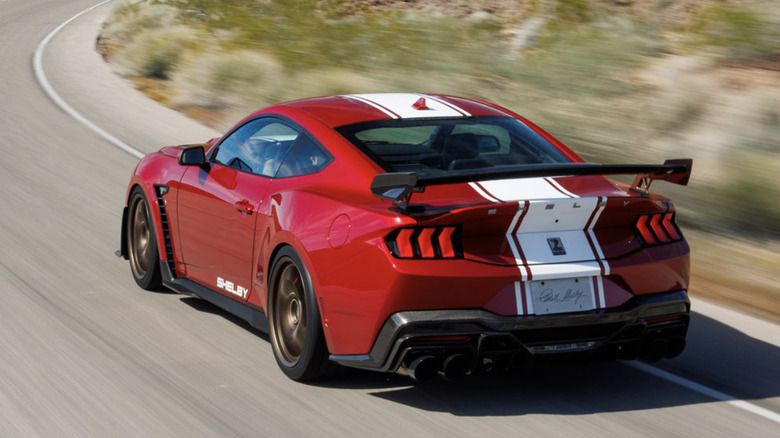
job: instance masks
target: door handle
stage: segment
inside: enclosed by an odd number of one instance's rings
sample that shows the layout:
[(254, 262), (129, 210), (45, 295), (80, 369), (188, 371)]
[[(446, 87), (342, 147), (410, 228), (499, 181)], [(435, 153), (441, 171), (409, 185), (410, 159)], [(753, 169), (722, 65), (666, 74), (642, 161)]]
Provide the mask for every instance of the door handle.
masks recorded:
[(242, 200), (235, 203), (236, 209), (243, 214), (251, 214), (254, 212), (254, 208), (248, 200)]

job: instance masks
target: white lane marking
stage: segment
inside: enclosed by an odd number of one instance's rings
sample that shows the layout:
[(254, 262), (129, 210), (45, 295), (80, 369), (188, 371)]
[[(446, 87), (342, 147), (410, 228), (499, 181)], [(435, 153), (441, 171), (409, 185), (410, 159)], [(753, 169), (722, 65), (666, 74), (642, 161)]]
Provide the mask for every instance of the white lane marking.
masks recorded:
[(717, 305), (697, 297), (688, 297), (691, 301), (693, 309), (697, 312), (715, 320), (725, 322), (731, 327), (750, 337), (773, 346), (780, 348), (780, 325), (731, 309)]
[(718, 400), (726, 402), (731, 405), (738, 408), (755, 414), (780, 424), (780, 414), (770, 410), (734, 397), (684, 378), (658, 368), (643, 362), (632, 361), (624, 363), (635, 368), (699, 393)]
[(83, 15), (114, 0), (105, 0), (100, 3), (88, 8), (73, 16), (58, 26), (47, 35), (39, 44), (34, 52), (33, 61), (33, 67), (36, 78), (42, 88), (49, 98), (66, 113), (75, 119), (119, 149), (124, 151), (138, 159), (142, 158), (146, 154), (120, 140), (95, 124), (77, 111), (66, 102), (54, 89), (48, 80), (44, 71), (42, 63), (42, 57), (47, 45), (56, 34), (66, 26)]

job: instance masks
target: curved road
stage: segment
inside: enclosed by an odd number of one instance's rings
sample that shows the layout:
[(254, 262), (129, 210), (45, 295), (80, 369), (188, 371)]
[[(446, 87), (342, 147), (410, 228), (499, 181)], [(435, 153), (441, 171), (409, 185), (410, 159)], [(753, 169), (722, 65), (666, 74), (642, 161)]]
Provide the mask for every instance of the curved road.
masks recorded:
[[(414, 386), (407, 378), (359, 372), (321, 385), (303, 385), (287, 380), (276, 367), (267, 338), (236, 319), (200, 301), (172, 294), (144, 292), (134, 285), (126, 263), (114, 258), (125, 186), (137, 158), (113, 145), (57, 106), (35, 78), (32, 59), (39, 43), (55, 28), (79, 12), (97, 4), (98, 0), (0, 0), (0, 263), (0, 437), (54, 437), (158, 436), (162, 437), (339, 436), (780, 436), (780, 328), (703, 302), (695, 302), (689, 348), (679, 358), (652, 366), (633, 363), (607, 363), (558, 367), (520, 376), (493, 376), (454, 382), (437, 380)], [(79, 17), (54, 36), (43, 52), (41, 66), (50, 85), (74, 110), (122, 142), (147, 153), (165, 144), (204, 141), (216, 133), (147, 100), (110, 72), (92, 48), (101, 22), (112, 6), (108, 4)]]

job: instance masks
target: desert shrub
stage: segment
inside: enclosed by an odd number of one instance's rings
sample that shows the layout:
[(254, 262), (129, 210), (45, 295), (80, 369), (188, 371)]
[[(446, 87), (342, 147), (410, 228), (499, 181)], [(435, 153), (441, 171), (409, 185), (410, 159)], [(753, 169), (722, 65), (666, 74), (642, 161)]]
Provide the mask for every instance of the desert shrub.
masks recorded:
[(725, 61), (743, 61), (758, 58), (780, 55), (780, 22), (769, 14), (739, 6), (723, 4), (703, 9), (698, 16), (693, 29), (699, 36), (700, 43), (723, 50)]
[(177, 74), (177, 78), (181, 84), (181, 94), (177, 100), (181, 103), (187, 105), (196, 105), (213, 108), (225, 108), (233, 106), (239, 106), (260, 88), (276, 88), (283, 74), (283, 70), (281, 64), (273, 58), (260, 52), (248, 51), (239, 51), (224, 53), (212, 51), (206, 53), (198, 53), (197, 56), (185, 63)]
[(184, 51), (198, 46), (199, 35), (196, 31), (184, 26), (174, 26), (145, 31), (133, 40), (119, 56), (117, 62), (128, 74), (161, 79), (167, 78), (172, 72), (181, 58)]
[(565, 23), (582, 23), (592, 21), (596, 15), (593, 5), (587, 0), (557, 0), (554, 9), (554, 14), (557, 21)]
[(598, 24), (588, 24), (567, 30), (558, 30), (540, 40), (542, 49), (521, 58), (509, 59), (500, 64), (499, 75), (514, 80), (541, 88), (566, 98), (599, 96), (603, 98), (612, 97), (631, 91), (628, 81), (621, 78), (623, 74), (643, 62), (646, 56), (657, 54), (658, 48), (654, 41), (652, 31), (630, 24), (624, 27), (611, 28)]
[(744, 154), (736, 155), (731, 160), (731, 173), (725, 176), (724, 181), (713, 189), (710, 194), (711, 204), (719, 206), (710, 210), (714, 217), (715, 226), (720, 230), (727, 229), (747, 234), (766, 237), (780, 238), (780, 187), (777, 183), (777, 176), (780, 172), (777, 158), (769, 154), (757, 154), (750, 156)]
[(156, 29), (173, 25), (176, 21), (179, 14), (179, 9), (163, 4), (151, 4), (148, 2), (136, 2), (134, 3), (123, 3), (116, 7), (113, 11), (107, 22), (107, 27), (101, 32), (102, 37), (113, 39), (116, 43), (123, 44), (128, 44), (145, 30)]

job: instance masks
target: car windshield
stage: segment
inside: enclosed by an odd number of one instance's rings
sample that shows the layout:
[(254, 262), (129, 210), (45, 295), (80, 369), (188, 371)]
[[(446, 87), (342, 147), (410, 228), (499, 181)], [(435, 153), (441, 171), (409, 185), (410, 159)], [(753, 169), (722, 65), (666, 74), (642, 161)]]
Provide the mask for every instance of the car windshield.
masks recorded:
[(488, 170), (499, 167), (546, 163), (571, 163), (570, 159), (553, 144), (519, 120), (506, 117), (470, 117), (470, 118), (382, 120), (342, 126), (336, 130), (353, 143), (387, 172), (415, 172), (421, 177), (438, 177), (466, 170), (473, 172), (482, 169)]

